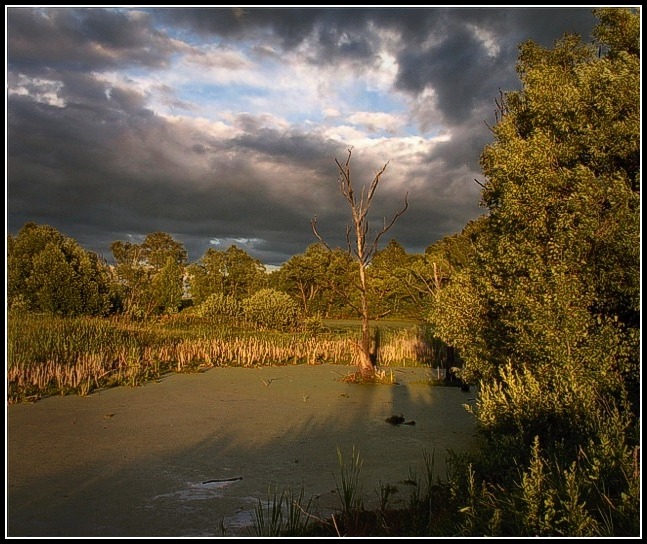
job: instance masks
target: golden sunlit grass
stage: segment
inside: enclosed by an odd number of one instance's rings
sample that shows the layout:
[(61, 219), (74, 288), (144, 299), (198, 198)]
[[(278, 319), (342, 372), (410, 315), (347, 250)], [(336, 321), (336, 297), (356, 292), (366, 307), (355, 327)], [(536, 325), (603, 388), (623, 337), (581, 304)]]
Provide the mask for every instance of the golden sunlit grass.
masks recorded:
[[(157, 322), (136, 322), (128, 320), (84, 317), (68, 318), (39, 315), (18, 314), (8, 316), (7, 362), (8, 401), (12, 403), (57, 394), (87, 394), (98, 388), (120, 385), (136, 386), (172, 371), (183, 372), (219, 366), (237, 366), (248, 367), (293, 364), (327, 364), (356, 365), (356, 331), (352, 328), (319, 334), (259, 332), (220, 325), (194, 317), (179, 317)], [(380, 353), (380, 367), (427, 364), (437, 355), (437, 348), (421, 329), (416, 327), (405, 329), (388, 329), (383, 332)], [(393, 374), (383, 369), (376, 374), (376, 383), (396, 383)]]

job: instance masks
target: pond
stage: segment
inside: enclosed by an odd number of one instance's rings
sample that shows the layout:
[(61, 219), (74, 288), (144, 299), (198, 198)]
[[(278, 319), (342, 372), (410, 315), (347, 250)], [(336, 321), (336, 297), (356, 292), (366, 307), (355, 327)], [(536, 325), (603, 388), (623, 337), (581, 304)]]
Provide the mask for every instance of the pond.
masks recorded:
[[(337, 450), (348, 465), (355, 450), (362, 461), (360, 480), (366, 505), (377, 500), (380, 482), (403, 488), (393, 499), (405, 503), (408, 497), (403, 482), (415, 474), (423, 481), (426, 473), (424, 455), (433, 456), (436, 476), (445, 477), (447, 450), (462, 451), (474, 443), (475, 421), (462, 405), (475, 403), (474, 395), (453, 387), (429, 387), (430, 370), (421, 366), (385, 369), (394, 373), (398, 385), (361, 385), (344, 383), (340, 378), (354, 370), (350, 367), (334, 365), (301, 365), (257, 368), (214, 368), (203, 373), (170, 375), (138, 388), (120, 387), (99, 391), (87, 397), (70, 396), (48, 398), (35, 403), (7, 406), (7, 529), (9, 537), (38, 536), (60, 537), (221, 536), (225, 526), (225, 536), (249, 536), (258, 499), (266, 502), (270, 493), (291, 488), (296, 496), (303, 489), (305, 500), (312, 498), (311, 511), (324, 518), (341, 508), (336, 489), (341, 477)], [(410, 425), (392, 425), (384, 421), (394, 415), (402, 416)]]

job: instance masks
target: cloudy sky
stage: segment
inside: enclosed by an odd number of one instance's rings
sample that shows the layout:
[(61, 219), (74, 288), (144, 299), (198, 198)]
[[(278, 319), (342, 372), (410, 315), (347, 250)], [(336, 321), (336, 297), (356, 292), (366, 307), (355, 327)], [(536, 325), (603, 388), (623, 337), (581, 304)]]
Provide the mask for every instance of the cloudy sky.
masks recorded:
[(191, 261), (198, 260), (208, 247), (224, 250), (234, 243), (267, 264), (278, 265), (316, 241), (309, 224), (316, 214), (320, 231), (330, 244), (343, 246), (350, 211), (338, 190), (335, 158), (345, 162), (348, 147), (353, 147), (351, 166), (356, 185), (369, 183), (376, 172), (388, 161), (370, 213), (376, 229), (397, 210), (408, 192), (410, 207), (384, 239), (396, 238), (409, 252), (421, 252), (433, 242), (458, 230), (485, 210), (479, 207), (479, 154), (492, 137), (486, 125), (494, 122), (495, 100), (500, 92), (520, 87), (515, 70), (518, 44), (529, 39), (549, 47), (567, 31), (589, 38), (595, 21), (590, 8), (122, 8), (6, 8), (7, 115), (6, 230), (13, 235), (28, 221), (52, 226), (110, 260), (110, 243), (117, 240), (141, 242), (147, 233), (163, 231), (185, 244)]

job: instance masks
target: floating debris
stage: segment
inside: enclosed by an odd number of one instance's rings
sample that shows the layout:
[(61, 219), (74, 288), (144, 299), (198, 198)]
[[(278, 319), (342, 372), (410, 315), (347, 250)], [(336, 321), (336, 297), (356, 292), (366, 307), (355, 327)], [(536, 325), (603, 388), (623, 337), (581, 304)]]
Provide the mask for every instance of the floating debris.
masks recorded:
[(202, 484), (203, 485), (215, 483), (220, 483), (238, 481), (244, 479), (241, 477), (232, 477), (234, 478), (218, 479), (214, 479), (203, 481)]
[(407, 425), (411, 425), (411, 426), (416, 424), (414, 420), (406, 421), (403, 415), (394, 415), (389, 417), (385, 419), (385, 421), (390, 424), (396, 426), (402, 424)]
[(401, 424), (405, 422), (405, 418), (401, 415), (395, 415), (388, 417), (385, 421), (390, 424), (393, 425), (397, 425)]

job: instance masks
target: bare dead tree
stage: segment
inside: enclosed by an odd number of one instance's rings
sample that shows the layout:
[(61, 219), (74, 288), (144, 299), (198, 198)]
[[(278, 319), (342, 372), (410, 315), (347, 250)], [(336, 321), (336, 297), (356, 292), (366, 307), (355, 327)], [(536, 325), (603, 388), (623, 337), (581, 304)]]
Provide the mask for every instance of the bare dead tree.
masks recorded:
[[(357, 285), (360, 297), (360, 304), (357, 309), (362, 321), (361, 339), (358, 344), (359, 350), (359, 371), (364, 377), (369, 378), (374, 377), (377, 354), (373, 352), (372, 345), (377, 346), (375, 342), (371, 343), (369, 323), (372, 317), (369, 310), (367, 268), (378, 248), (378, 244), (382, 236), (391, 229), (397, 220), (408, 209), (408, 192), (405, 196), (403, 207), (392, 217), (391, 221), (387, 223), (385, 219), (382, 227), (370, 241), (369, 234), (369, 222), (368, 215), (377, 187), (389, 163), (387, 162), (374, 176), (372, 181), (368, 187), (364, 186), (358, 195), (353, 184), (350, 165), (352, 153), (352, 146), (348, 151), (348, 157), (343, 165), (335, 158), (335, 162), (338, 168), (338, 183), (340, 191), (349, 205), (352, 213), (352, 225), (346, 225), (346, 239), (349, 253), (353, 256), (358, 264), (359, 278)], [(333, 251), (318, 232), (316, 215), (311, 222), (314, 235), (328, 250)]]

